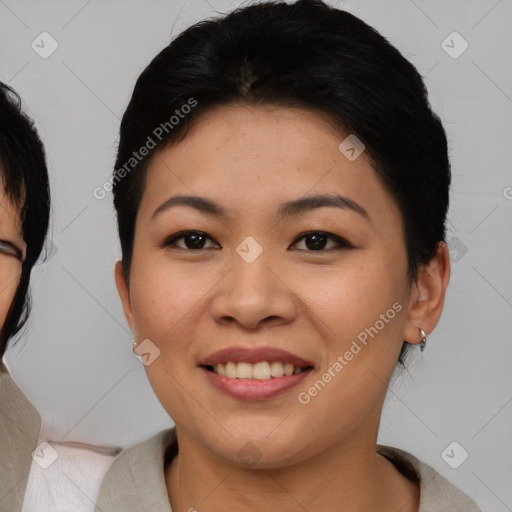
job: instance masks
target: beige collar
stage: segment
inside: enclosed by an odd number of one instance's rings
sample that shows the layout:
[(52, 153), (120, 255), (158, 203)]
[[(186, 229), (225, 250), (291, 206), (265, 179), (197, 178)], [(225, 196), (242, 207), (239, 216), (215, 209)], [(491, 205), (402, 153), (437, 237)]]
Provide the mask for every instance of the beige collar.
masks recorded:
[(0, 471), (1, 475), (0, 482), (0, 509), (15, 512), (21, 511), (31, 465), (31, 454), (36, 447), (41, 425), (41, 417), (37, 411), (11, 377), (0, 361)]
[[(95, 512), (165, 512), (171, 512), (165, 481), (165, 467), (178, 451), (176, 429), (172, 428), (161, 432), (149, 439), (126, 450), (118, 456), (103, 479)], [(386, 446), (378, 445), (376, 450), (391, 461), (409, 479), (419, 481), (420, 489), (420, 503), (419, 512), (481, 512), (473, 501), (449, 482), (432, 468), (407, 452)]]

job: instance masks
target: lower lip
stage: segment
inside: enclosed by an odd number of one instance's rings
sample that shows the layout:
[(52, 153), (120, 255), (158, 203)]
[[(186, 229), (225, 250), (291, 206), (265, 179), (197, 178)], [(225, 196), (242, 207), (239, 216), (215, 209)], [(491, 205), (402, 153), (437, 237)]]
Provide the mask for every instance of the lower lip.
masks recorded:
[(304, 371), (298, 374), (262, 380), (252, 379), (235, 379), (222, 376), (205, 368), (202, 368), (211, 383), (218, 389), (226, 394), (238, 399), (251, 400), (264, 400), (272, 398), (293, 387), (299, 383), (310, 373), (310, 369)]

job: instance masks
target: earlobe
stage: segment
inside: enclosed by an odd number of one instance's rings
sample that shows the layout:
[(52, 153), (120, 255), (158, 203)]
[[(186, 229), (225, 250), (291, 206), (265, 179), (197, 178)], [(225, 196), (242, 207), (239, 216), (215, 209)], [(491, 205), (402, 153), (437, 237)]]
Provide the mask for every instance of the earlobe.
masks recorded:
[(133, 315), (131, 301), (128, 284), (127, 284), (124, 273), (122, 263), (121, 261), (117, 261), (115, 265), (115, 281), (118, 293), (121, 300), (125, 317), (130, 328), (133, 333)]
[(444, 242), (439, 242), (436, 254), (428, 264), (420, 270), (416, 280), (412, 287), (410, 304), (407, 323), (404, 334), (404, 339), (412, 344), (418, 344), (422, 342), (423, 337), (421, 329), (427, 336), (433, 331), (438, 322), (442, 312), (447, 287), (450, 275), (450, 265), (449, 252), (447, 246)]

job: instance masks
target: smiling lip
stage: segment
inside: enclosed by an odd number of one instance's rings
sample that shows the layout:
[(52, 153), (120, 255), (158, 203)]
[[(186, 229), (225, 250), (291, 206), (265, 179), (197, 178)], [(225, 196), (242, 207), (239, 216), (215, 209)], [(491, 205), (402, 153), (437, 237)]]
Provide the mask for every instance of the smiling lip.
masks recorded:
[[(264, 400), (272, 398), (295, 386), (305, 378), (313, 370), (313, 364), (287, 351), (271, 347), (251, 348), (234, 347), (218, 351), (205, 358), (200, 365), (202, 370), (211, 383), (219, 390), (226, 394), (238, 399), (249, 400)], [(303, 369), (302, 373), (262, 380), (230, 378), (220, 375), (210, 370), (209, 367), (230, 362), (244, 362), (255, 364), (262, 361), (288, 363)]]
[(264, 380), (230, 378), (219, 375), (203, 367), (202, 370), (213, 385), (221, 391), (237, 399), (252, 400), (264, 400), (272, 398), (285, 391), (295, 386), (301, 381), (313, 370), (311, 369), (305, 370), (301, 373), (297, 374)]
[(271, 347), (252, 348), (236, 347), (232, 347), (215, 352), (201, 361), (200, 366), (214, 366), (217, 364), (224, 364), (230, 361), (237, 362), (247, 362), (253, 364), (263, 361), (279, 361), (292, 364), (297, 367), (308, 367), (314, 365), (310, 362), (305, 360), (287, 351)]

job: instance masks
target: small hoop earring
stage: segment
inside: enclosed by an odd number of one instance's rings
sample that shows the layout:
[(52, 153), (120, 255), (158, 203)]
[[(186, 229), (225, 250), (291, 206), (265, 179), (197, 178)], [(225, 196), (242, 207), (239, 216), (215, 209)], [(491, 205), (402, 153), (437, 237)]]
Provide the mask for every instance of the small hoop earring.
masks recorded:
[(137, 343), (135, 339), (133, 342), (132, 349), (132, 350), (134, 353), (137, 347)]
[(422, 353), (424, 351), (426, 346), (427, 338), (425, 331), (421, 328), (419, 328), (420, 336), (421, 336), (420, 349)]

